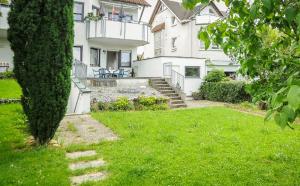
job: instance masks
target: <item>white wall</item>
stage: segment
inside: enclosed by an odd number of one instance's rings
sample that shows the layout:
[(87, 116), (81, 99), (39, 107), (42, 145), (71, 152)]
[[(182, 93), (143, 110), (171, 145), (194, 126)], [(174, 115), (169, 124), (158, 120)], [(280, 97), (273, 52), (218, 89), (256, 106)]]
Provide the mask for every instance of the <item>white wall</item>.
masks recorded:
[(197, 58), (172, 57), (171, 57), (156, 57), (158, 58), (153, 58), (140, 61), (136, 61), (133, 63), (133, 67), (135, 71), (137, 77), (164, 77), (164, 72), (163, 72), (165, 63), (172, 63), (173, 67), (173, 69), (183, 75), (185, 75), (185, 67), (188, 66), (199, 66), (200, 68), (200, 78), (191, 78), (185, 77), (184, 88), (184, 93), (188, 96), (189, 96), (194, 92), (198, 90), (203, 80), (206, 75), (206, 72), (205, 59)]
[(10, 63), (9, 64), (10, 68), (8, 69), (12, 70), (13, 66), (13, 55), (14, 55), (11, 49), (10, 48), (10, 43), (4, 38), (0, 38), (0, 62)]

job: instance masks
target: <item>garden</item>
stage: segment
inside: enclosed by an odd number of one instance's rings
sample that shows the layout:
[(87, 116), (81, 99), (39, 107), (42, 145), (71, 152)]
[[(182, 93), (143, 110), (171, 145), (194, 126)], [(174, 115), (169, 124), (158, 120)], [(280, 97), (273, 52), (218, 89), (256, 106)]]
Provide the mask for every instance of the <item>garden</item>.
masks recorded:
[[(229, 108), (221, 107), (216, 107), (197, 109), (167, 110), (121, 111), (109, 111), (93, 112), (92, 117), (109, 127), (119, 136), (121, 140), (90, 145), (72, 145), (67, 147), (39, 146), (32, 146), (28, 141), (29, 133), (22, 107), (18, 104), (5, 104), (0, 106), (0, 150), (1, 154), (0, 159), (0, 185), (70, 185), (69, 177), (83, 173), (69, 171), (68, 166), (69, 160), (65, 158), (65, 153), (89, 149), (97, 150), (97, 155), (80, 160), (85, 161), (103, 158), (107, 161), (107, 165), (98, 169), (93, 168), (85, 169), (86, 173), (100, 170), (110, 172), (109, 178), (100, 182), (89, 182), (85, 185), (211, 185), (215, 184), (230, 185), (234, 183), (240, 185), (272, 185), (280, 183), (280, 185), (300, 185), (300, 156), (298, 140), (300, 136), (300, 126), (295, 124), (295, 130), (282, 130), (272, 122), (264, 122), (263, 117), (246, 114)], [(20, 91), (17, 87), (10, 92), (18, 96), (11, 96), (15, 98), (19, 97)], [(8, 80), (10, 86), (18, 86), (14, 80)]]
[[(240, 73), (245, 77), (250, 78), (250, 82), (240, 82), (229, 80), (221, 71), (213, 71), (206, 78), (198, 92), (194, 93), (194, 98), (233, 103), (249, 102), (262, 105), (267, 109), (263, 116), (250, 112), (246, 113), (238, 107), (227, 107), (223, 106), (189, 109), (179, 109), (171, 110), (167, 108), (167, 100), (150, 97), (141, 97), (131, 100), (121, 97), (112, 103), (98, 103), (93, 105), (94, 111), (88, 116), (99, 125), (104, 125), (117, 135), (117, 141), (103, 141), (89, 145), (85, 144), (73, 144), (66, 146), (52, 143), (57, 135), (56, 131), (65, 115), (70, 91), (73, 38), (73, 1), (67, 0), (59, 3), (40, 1), (12, 1), (9, 17), (8, 39), (14, 54), (14, 74), (10, 73), (0, 74), (0, 185), (70, 185), (73, 177), (101, 171), (106, 173), (106, 178), (96, 182), (88, 181), (83, 185), (300, 185), (300, 127), (299, 123), (300, 105), (299, 41), (300, 37), (300, 2), (296, 0), (285, 2), (270, 0), (248, 2), (238, 0), (224, 1), (225, 5), (230, 8), (226, 18), (213, 23), (200, 30), (199, 37), (204, 43), (206, 49), (213, 43), (220, 46), (226, 54), (241, 64)], [(94, 160), (106, 160), (99, 166), (89, 166), (72, 171), (69, 163), (87, 163)], [(87, 150), (94, 150), (94, 154), (71, 160), (65, 156), (70, 153), (83, 152)], [(183, 7), (193, 9), (199, 3), (207, 3), (207, 0), (183, 0)], [(68, 123), (67, 127), (70, 132), (76, 131), (74, 123)]]

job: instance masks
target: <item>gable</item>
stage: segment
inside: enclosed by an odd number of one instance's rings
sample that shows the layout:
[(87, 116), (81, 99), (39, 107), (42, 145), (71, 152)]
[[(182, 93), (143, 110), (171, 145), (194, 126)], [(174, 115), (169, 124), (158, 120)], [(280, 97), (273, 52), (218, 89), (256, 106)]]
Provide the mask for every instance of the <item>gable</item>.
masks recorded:
[(152, 24), (156, 16), (159, 12), (160, 8), (162, 5), (166, 6), (169, 11), (175, 16), (180, 23), (182, 23), (185, 21), (190, 21), (191, 18), (196, 15), (200, 13), (203, 9), (209, 5), (219, 16), (223, 16), (223, 15), (216, 5), (212, 2), (207, 5), (200, 5), (196, 6), (194, 10), (186, 10), (182, 5), (180, 2), (178, 2), (170, 0), (158, 0), (158, 1), (153, 11), (149, 21), (149, 25), (153, 25)]

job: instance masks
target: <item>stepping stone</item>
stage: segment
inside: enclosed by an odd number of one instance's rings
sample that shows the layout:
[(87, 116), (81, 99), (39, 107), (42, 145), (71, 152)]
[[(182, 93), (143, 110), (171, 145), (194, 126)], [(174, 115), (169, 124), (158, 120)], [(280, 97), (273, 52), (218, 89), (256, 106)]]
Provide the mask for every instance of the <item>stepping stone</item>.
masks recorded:
[(102, 180), (106, 178), (107, 174), (103, 172), (95, 172), (97, 173), (92, 173), (79, 176), (72, 177), (71, 180), (72, 185), (79, 185), (85, 182), (92, 181), (98, 181)]
[(91, 150), (89, 151), (83, 151), (77, 152), (67, 153), (66, 156), (67, 158), (72, 159), (76, 159), (82, 157), (88, 157), (93, 156), (97, 154), (95, 150)]
[(70, 170), (78, 170), (82, 169), (91, 168), (99, 167), (105, 165), (105, 162), (102, 160), (92, 160), (94, 161), (83, 162), (79, 162), (70, 164), (69, 166)]

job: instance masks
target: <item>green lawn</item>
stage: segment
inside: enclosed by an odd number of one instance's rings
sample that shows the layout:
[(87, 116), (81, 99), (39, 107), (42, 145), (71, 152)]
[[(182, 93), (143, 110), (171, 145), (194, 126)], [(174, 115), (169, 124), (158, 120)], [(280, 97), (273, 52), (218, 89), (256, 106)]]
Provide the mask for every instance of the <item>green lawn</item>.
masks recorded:
[(68, 162), (65, 158), (65, 151), (72, 151), (82, 149), (96, 149), (99, 155), (88, 159), (104, 158), (108, 165), (102, 169), (109, 173), (109, 178), (101, 182), (84, 184), (88, 185), (281, 185), (300, 185), (300, 126), (296, 126), (294, 131), (288, 129), (283, 131), (273, 123), (263, 123), (263, 119), (259, 117), (243, 114), (227, 108), (213, 108), (182, 110), (133, 112), (115, 112), (93, 113), (93, 116), (111, 128), (120, 136), (120, 140), (112, 142), (104, 142), (97, 145), (68, 147), (67, 149), (61, 148), (42, 147), (38, 148), (28, 147), (24, 139), (28, 136), (26, 132), (21, 107), (16, 105), (0, 105), (0, 185), (69, 185), (69, 176), (95, 171), (95, 169), (73, 172), (68, 171)]
[(122, 139), (117, 142), (105, 143), (95, 147), (109, 163), (107, 170), (111, 173), (111, 177), (101, 184), (106, 185), (300, 185), (300, 127), (296, 126), (294, 131), (288, 129), (283, 131), (273, 123), (264, 124), (263, 118), (244, 114), (225, 108), (207, 108), (203, 109), (148, 112), (136, 112), (102, 113), (92, 114), (95, 118), (104, 123), (118, 133)]
[(20, 98), (21, 94), (22, 94), (21, 91), (19, 84), (14, 80), (12, 79), (5, 79), (1, 80), (0, 78), (0, 98)]
[(28, 186), (35, 185), (68, 185), (69, 183), (68, 177), (69, 173), (67, 167), (67, 163), (64, 158), (66, 152), (62, 149), (44, 148), (46, 147), (35, 148), (29, 147), (25, 144), (25, 140), (28, 136), (26, 131), (26, 127), (24, 123), (24, 118), (22, 112), (21, 106), (17, 104), (13, 104), (9, 105), (0, 105), (0, 186), (15, 185), (24, 185)]

